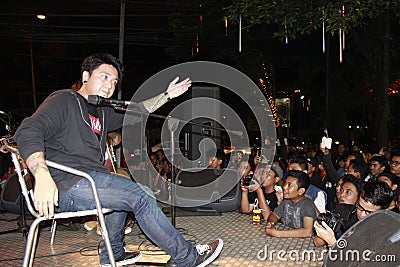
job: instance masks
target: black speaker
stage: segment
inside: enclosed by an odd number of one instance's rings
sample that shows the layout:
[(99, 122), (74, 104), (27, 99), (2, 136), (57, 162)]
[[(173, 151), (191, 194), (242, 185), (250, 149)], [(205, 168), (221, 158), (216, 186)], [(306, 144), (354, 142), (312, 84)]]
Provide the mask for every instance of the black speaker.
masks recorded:
[(18, 174), (14, 174), (9, 177), (9, 178), (5, 184), (5, 185), (1, 193), (1, 203), (4, 209), (9, 212), (19, 214), (21, 214), (21, 187), (18, 180)]
[(400, 214), (384, 210), (380, 210), (371, 214), (362, 220), (358, 222), (345, 232), (337, 241), (334, 247), (327, 252), (324, 266), (332, 267), (336, 266), (340, 267), (345, 266), (369, 266), (373, 267), (378, 266), (400, 266)]
[(227, 212), (236, 210), (240, 203), (241, 192), (240, 185), (240, 177), (237, 171), (232, 169), (193, 168), (180, 170), (176, 178), (177, 184), (178, 186), (176, 190), (176, 206), (177, 206), (183, 209), (194, 211), (208, 211)]

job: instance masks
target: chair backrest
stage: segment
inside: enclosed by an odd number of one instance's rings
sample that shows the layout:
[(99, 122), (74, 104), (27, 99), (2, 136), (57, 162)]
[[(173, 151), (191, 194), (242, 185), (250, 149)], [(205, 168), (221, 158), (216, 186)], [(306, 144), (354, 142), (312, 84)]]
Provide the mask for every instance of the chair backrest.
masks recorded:
[[(21, 192), (24, 197), (25, 203), (29, 211), (33, 216), (38, 217), (39, 217), (39, 215), (35, 210), (33, 206), (32, 197), (31, 199), (33, 187), (31, 181), (31, 177), (27, 169), (22, 166), (23, 164), (22, 158), (20, 157), (17, 149), (12, 147), (7, 146), (7, 151), (8, 149), (11, 153), (12, 160), (15, 167), (16, 175), (18, 176), (18, 180), (20, 187)], [(27, 181), (29, 181), (29, 191), (28, 188)]]
[(235, 210), (239, 207), (241, 193), (240, 184), (240, 176), (236, 170), (230, 169), (220, 169), (206, 168), (204, 169), (198, 168), (180, 170), (176, 178), (178, 187), (176, 189), (176, 205), (184, 209), (199, 211), (209, 211), (226, 212)]

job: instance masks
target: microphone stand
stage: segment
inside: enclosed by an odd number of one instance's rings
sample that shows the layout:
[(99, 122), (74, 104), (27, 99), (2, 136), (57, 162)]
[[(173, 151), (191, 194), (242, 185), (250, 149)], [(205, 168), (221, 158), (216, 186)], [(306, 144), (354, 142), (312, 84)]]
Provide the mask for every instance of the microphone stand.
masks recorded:
[(175, 186), (176, 184), (176, 178), (174, 172), (174, 155), (175, 145), (174, 134), (178, 126), (181, 121), (183, 123), (216, 130), (223, 131), (237, 135), (241, 136), (244, 134), (240, 131), (234, 131), (210, 125), (205, 125), (172, 117), (143, 112), (136, 110), (128, 109), (128, 107), (124, 108), (123, 105), (111, 104), (111, 105), (115, 110), (122, 111), (131, 114), (142, 115), (168, 120), (168, 128), (170, 132), (171, 144), (171, 158), (170, 158), (172, 166), (171, 175), (172, 176), (171, 183), (172, 183), (171, 188), (171, 223), (175, 228), (176, 222), (176, 204), (175, 206), (176, 196), (175, 197), (176, 190)]

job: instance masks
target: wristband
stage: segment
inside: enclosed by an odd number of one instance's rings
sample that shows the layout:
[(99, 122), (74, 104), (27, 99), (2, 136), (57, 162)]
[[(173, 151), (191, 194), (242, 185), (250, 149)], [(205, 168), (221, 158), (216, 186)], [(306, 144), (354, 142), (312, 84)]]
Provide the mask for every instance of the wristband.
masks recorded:
[(164, 96), (167, 97), (167, 101), (170, 101), (171, 99), (167, 91), (166, 93), (165, 91)]

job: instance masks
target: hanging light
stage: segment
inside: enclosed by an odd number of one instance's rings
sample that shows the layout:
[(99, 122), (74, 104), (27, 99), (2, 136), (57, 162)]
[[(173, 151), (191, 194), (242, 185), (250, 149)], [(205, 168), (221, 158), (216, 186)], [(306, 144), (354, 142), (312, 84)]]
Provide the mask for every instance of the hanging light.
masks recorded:
[(239, 52), (241, 52), (242, 48), (242, 39), (241, 41), (242, 37), (242, 31), (241, 33), (242, 29), (242, 23), (241, 14), (239, 17)]

